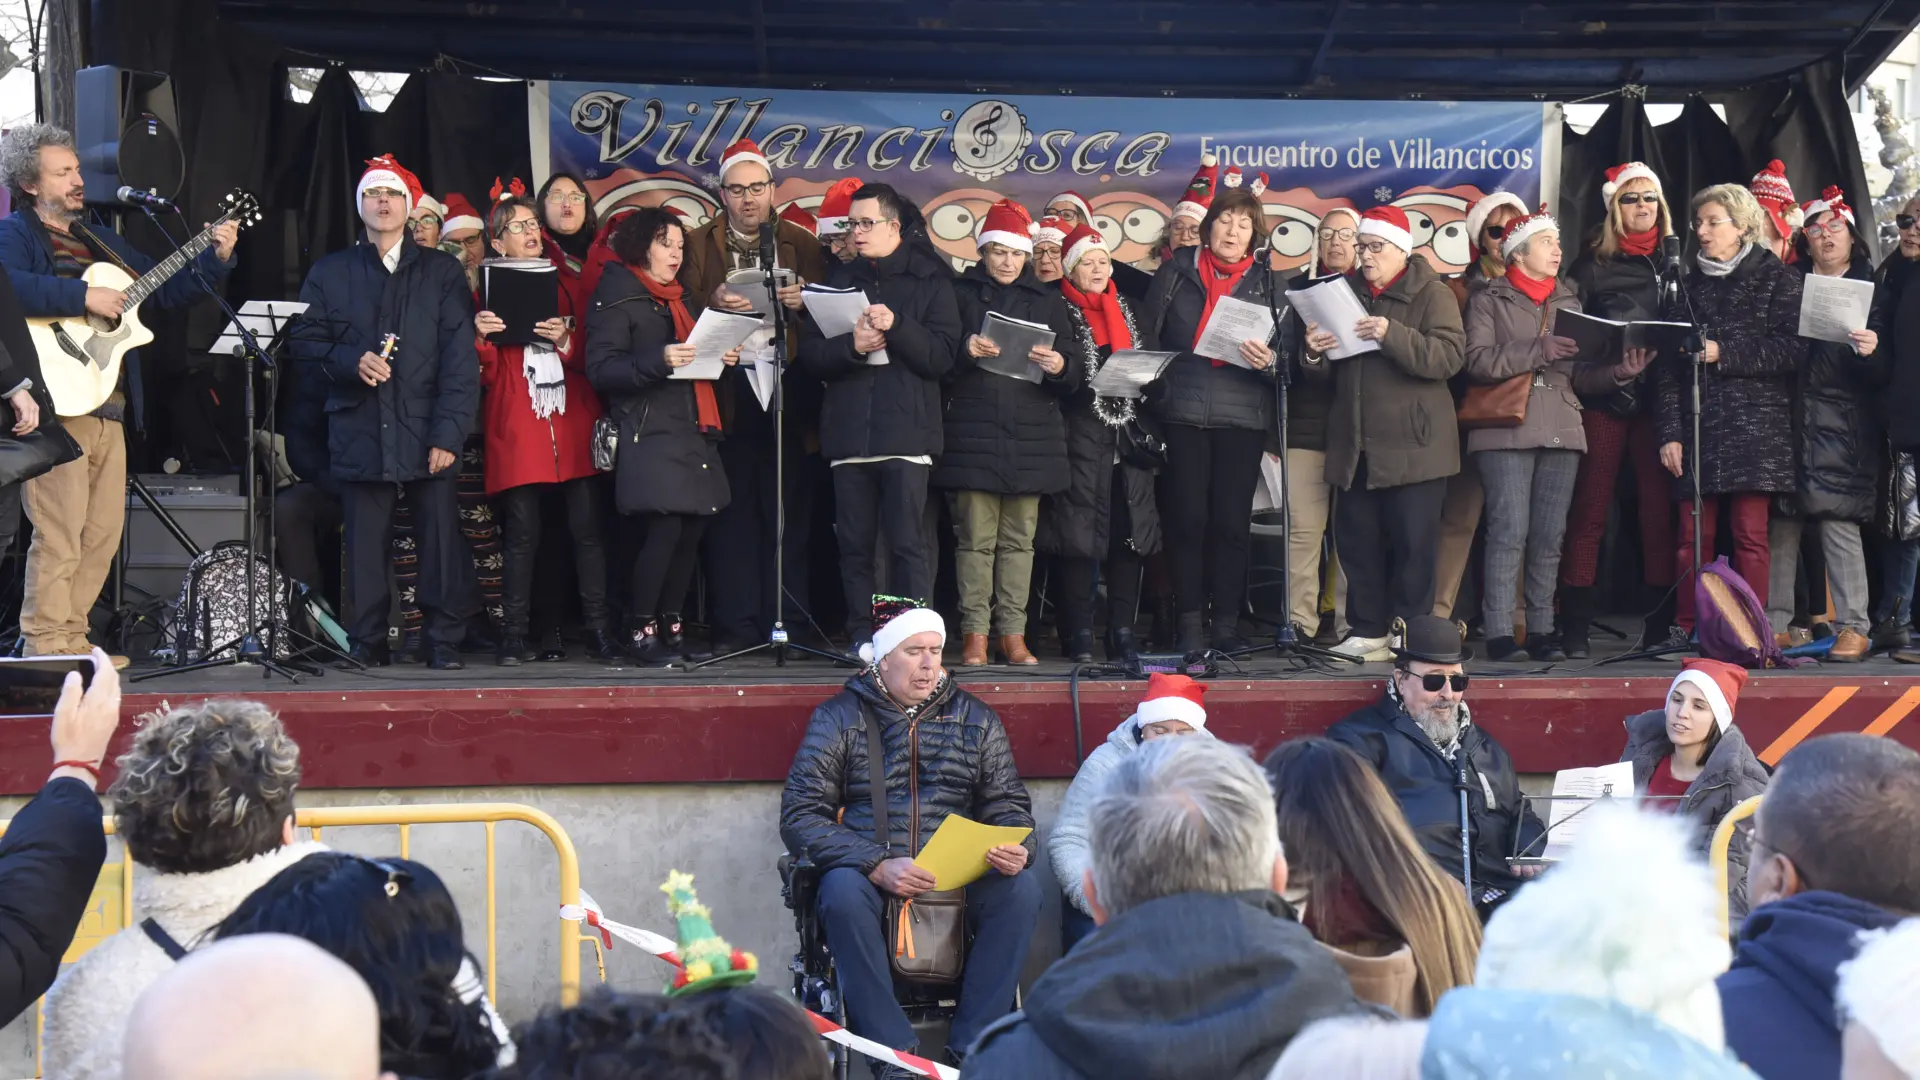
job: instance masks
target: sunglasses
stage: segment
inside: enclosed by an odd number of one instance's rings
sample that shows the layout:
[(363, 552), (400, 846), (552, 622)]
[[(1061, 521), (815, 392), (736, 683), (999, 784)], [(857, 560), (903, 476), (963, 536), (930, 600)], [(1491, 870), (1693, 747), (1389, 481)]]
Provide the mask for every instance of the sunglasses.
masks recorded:
[(1913, 228), (1916, 222), (1916, 216), (1907, 214), (1896, 215), (1895, 221), (1899, 230), (1903, 231), (1908, 230)]
[(1488, 224), (1483, 229), (1484, 233), (1491, 238), (1496, 239), (1500, 239), (1507, 233), (1507, 225)]
[[(1469, 684), (1469, 676), (1464, 673), (1429, 673), (1416, 676), (1426, 692), (1437, 693), (1450, 684), (1454, 692), (1464, 692)], [(1410, 675), (1415, 674), (1409, 671)]]
[(1617, 197), (1616, 204), (1624, 206), (1631, 206), (1643, 203), (1654, 204), (1658, 203), (1658, 197), (1650, 193), (1630, 192)]

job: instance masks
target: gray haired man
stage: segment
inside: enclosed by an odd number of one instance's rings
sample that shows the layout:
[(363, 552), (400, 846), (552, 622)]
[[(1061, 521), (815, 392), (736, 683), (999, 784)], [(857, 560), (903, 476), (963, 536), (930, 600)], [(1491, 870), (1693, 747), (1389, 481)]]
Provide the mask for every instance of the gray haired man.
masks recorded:
[(1187, 1076), (1234, 1080), (1263, 1079), (1293, 1036), (1314, 1020), (1362, 1010), (1340, 968), (1299, 923), (1279, 895), (1287, 876), (1269, 783), (1244, 749), (1209, 739), (1160, 739), (1145, 743), (1116, 767), (1090, 810), (1091, 863), (1083, 883), (1097, 929), (1035, 983), (1024, 1008), (985, 1031), (966, 1060), (966, 1080), (1154, 1080)]

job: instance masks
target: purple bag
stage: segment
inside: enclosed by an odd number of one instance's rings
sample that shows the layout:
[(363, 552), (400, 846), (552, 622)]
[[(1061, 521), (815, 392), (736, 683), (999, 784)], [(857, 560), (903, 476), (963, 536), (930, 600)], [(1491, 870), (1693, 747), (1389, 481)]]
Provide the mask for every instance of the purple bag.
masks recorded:
[(1702, 567), (1695, 585), (1696, 603), (1696, 629), (1699, 651), (1702, 656), (1750, 668), (1796, 667), (1812, 661), (1805, 658), (1790, 658), (1776, 645), (1764, 607), (1745, 580), (1731, 568), (1724, 556)]

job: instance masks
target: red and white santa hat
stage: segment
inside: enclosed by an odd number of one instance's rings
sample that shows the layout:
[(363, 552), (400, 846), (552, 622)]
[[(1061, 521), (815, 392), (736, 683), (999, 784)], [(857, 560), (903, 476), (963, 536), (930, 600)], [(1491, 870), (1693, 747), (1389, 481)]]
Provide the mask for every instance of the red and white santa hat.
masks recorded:
[(718, 174), (723, 181), (728, 171), (736, 165), (749, 162), (758, 164), (765, 168), (771, 177), (772, 171), (770, 162), (752, 139), (742, 138), (725, 148), (720, 158)]
[(1204, 705), (1205, 685), (1184, 674), (1152, 673), (1150, 677), (1148, 691), (1134, 714), (1141, 726), (1168, 721), (1183, 721), (1198, 731), (1206, 732), (1207, 715)]
[(1186, 217), (1197, 221), (1204, 219), (1210, 207), (1219, 179), (1219, 173), (1216, 154), (1209, 152), (1202, 155), (1200, 165), (1172, 213), (1175, 218)]
[(1064, 221), (1056, 216), (1048, 215), (1038, 222), (1034, 234), (1034, 243), (1062, 246), (1069, 230)]
[(1675, 678), (1669, 689), (1669, 697), (1675, 688), (1687, 684), (1698, 688), (1709, 703), (1718, 730), (1723, 732), (1732, 725), (1738, 697), (1747, 679), (1746, 669), (1727, 662), (1706, 658), (1690, 658), (1683, 661), (1683, 669)]
[(1524, 217), (1528, 212), (1527, 204), (1515, 192), (1497, 191), (1484, 196), (1472, 204), (1467, 213), (1465, 225), (1469, 239), (1477, 252), (1481, 234), (1491, 213), (1502, 206), (1509, 207)]
[(1092, 250), (1108, 250), (1102, 235), (1089, 224), (1079, 224), (1062, 239), (1062, 268), (1064, 273), (1071, 273), (1078, 261)]
[[(1222, 181), (1226, 188), (1233, 189), (1241, 187), (1244, 182), (1243, 174), (1237, 166), (1230, 166), (1227, 170)], [(1249, 192), (1257, 198), (1267, 189), (1269, 178), (1267, 173), (1261, 171), (1248, 188)]]
[(1409, 221), (1404, 211), (1394, 205), (1373, 207), (1362, 213), (1358, 232), (1361, 237), (1376, 236), (1400, 248), (1404, 253), (1412, 254), (1413, 242)]
[(485, 223), (480, 214), (463, 195), (457, 192), (450, 192), (446, 199), (446, 215), (443, 219), (442, 226), (443, 235), (456, 231), (467, 229), (485, 230)]
[(873, 601), (873, 635), (870, 642), (860, 645), (857, 653), (866, 663), (877, 663), (912, 636), (929, 632), (938, 634), (944, 646), (947, 628), (941, 615), (915, 600), (888, 596), (874, 596)]
[(817, 236), (827, 236), (843, 234), (848, 231), (847, 220), (849, 216), (853, 193), (864, 185), (858, 178), (848, 177), (835, 181), (824, 194), (817, 210)]
[(981, 224), (975, 243), (982, 248), (989, 243), (996, 243), (1009, 248), (1031, 254), (1035, 235), (1038, 229), (1027, 210), (1018, 203), (1008, 199), (1001, 199), (991, 206), (981, 220)]
[(375, 186), (382, 186), (403, 191), (407, 197), (407, 212), (410, 216), (414, 206), (419, 203), (424, 191), (416, 175), (399, 164), (391, 154), (382, 154), (366, 161), (366, 168), (358, 182), (355, 195), (356, 203), (360, 201), (368, 189)]
[(1810, 221), (1825, 213), (1831, 212), (1840, 215), (1850, 226), (1857, 227), (1854, 211), (1846, 202), (1842, 188), (1830, 185), (1824, 189), (1820, 198), (1808, 202), (1802, 207), (1803, 221)]
[(1065, 191), (1053, 197), (1047, 204), (1048, 210), (1063, 203), (1071, 204), (1080, 214), (1083, 220), (1091, 223), (1093, 216), (1090, 205), (1084, 197), (1073, 191)]
[(444, 221), (447, 213), (447, 207), (431, 196), (423, 192), (414, 201), (414, 205), (408, 217), (431, 215), (438, 220)]
[(1660, 179), (1649, 166), (1642, 162), (1635, 161), (1617, 165), (1605, 170), (1605, 179), (1601, 188), (1604, 208), (1611, 209), (1615, 195), (1628, 182), (1635, 179), (1645, 179), (1651, 181), (1655, 193), (1659, 194), (1663, 191)]
[(1803, 222), (1804, 218), (1787, 177), (1784, 162), (1774, 158), (1752, 180), (1748, 186), (1757, 201), (1773, 221), (1777, 234), (1782, 238), (1790, 238)]
[(817, 220), (814, 214), (803, 207), (797, 202), (790, 202), (779, 214), (780, 220), (794, 224), (805, 230), (811, 235), (818, 236), (817, 225)]
[(1547, 232), (1558, 234), (1560, 230), (1557, 221), (1543, 209), (1537, 212), (1511, 221), (1501, 241), (1502, 259), (1510, 258), (1513, 252), (1533, 236)]

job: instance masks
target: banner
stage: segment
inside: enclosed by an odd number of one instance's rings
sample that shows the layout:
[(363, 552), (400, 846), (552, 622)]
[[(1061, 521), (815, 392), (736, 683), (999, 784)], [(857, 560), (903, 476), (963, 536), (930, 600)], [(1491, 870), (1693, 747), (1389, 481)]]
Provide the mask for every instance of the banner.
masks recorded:
[(909, 94), (552, 82), (530, 94), (536, 168), (580, 174), (602, 217), (620, 204), (671, 205), (698, 226), (718, 209), (716, 166), (722, 149), (743, 136), (755, 139), (774, 166), (776, 210), (792, 202), (812, 210), (827, 186), (843, 175), (888, 183), (921, 206), (936, 245), (960, 267), (978, 258), (973, 239), (980, 216), (998, 198), (1011, 196), (1038, 214), (1057, 194), (1072, 190), (1085, 198), (1117, 259), (1149, 261), (1162, 243), (1170, 214), (1207, 151), (1248, 185), (1261, 175), (1277, 266), (1304, 266), (1321, 216), (1333, 207), (1400, 206), (1410, 217), (1418, 252), (1442, 272), (1464, 269), (1472, 247), (1462, 224), (1467, 206), (1487, 192), (1512, 190), (1534, 206), (1557, 162), (1557, 140), (1548, 139), (1542, 104), (1400, 101), (1234, 100)]

